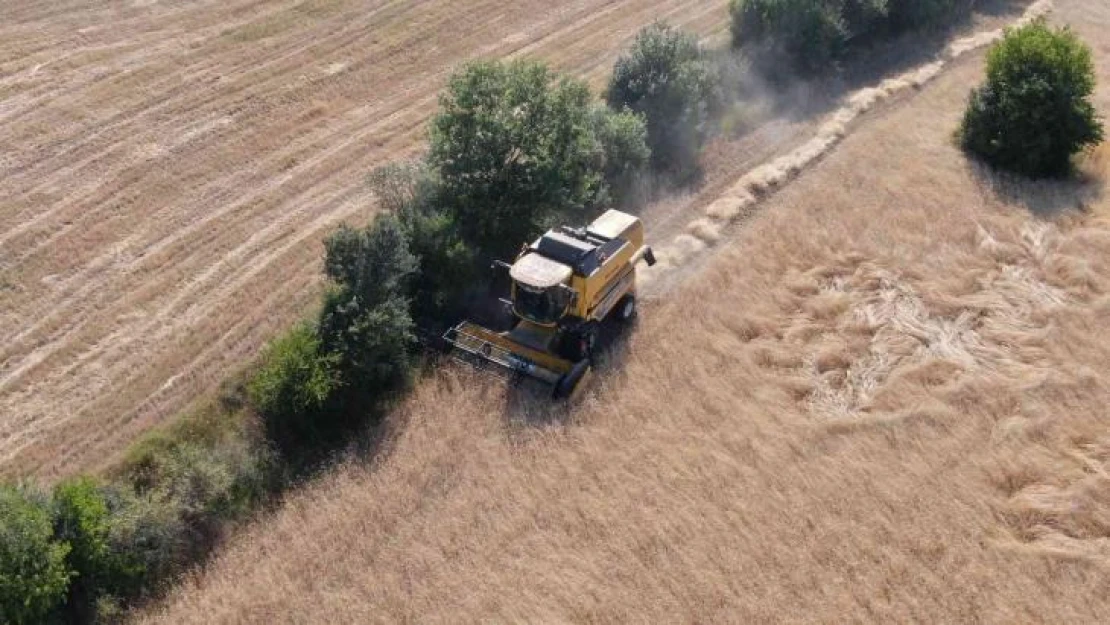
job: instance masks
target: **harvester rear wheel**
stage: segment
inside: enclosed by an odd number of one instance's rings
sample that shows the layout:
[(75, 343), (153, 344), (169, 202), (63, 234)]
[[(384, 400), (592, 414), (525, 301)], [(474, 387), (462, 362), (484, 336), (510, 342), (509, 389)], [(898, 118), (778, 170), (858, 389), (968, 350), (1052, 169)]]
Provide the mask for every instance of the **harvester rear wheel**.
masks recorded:
[(634, 295), (630, 294), (624, 297), (617, 305), (616, 310), (616, 315), (618, 320), (624, 322), (630, 321), (636, 315), (636, 299)]

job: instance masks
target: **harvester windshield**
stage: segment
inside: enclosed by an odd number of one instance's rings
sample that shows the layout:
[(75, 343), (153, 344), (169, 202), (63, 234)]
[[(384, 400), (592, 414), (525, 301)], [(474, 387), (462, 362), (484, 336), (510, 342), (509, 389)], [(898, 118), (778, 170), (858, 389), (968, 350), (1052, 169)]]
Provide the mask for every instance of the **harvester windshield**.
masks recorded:
[(513, 301), (516, 314), (521, 317), (538, 324), (545, 325), (553, 324), (563, 317), (570, 303), (570, 292), (561, 286), (539, 289), (516, 282)]

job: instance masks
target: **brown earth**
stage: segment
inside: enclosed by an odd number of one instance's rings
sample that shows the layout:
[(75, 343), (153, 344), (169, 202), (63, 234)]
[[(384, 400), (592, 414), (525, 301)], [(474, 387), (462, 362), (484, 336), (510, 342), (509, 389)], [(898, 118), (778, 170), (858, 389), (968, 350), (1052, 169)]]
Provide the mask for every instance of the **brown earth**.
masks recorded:
[[(282, 508), (238, 534), (218, 557), (142, 618), (150, 622), (818, 622), (1103, 623), (1110, 620), (1110, 336), (1103, 330), (1110, 311), (1110, 147), (1084, 157), (1077, 180), (1034, 183), (1002, 176), (966, 159), (951, 141), (970, 87), (982, 79), (982, 53), (959, 59), (917, 93), (871, 113), (824, 158), (812, 163), (729, 238), (707, 251), (701, 271), (642, 313), (638, 329), (608, 356), (612, 365), (581, 404), (568, 409), (534, 401), (461, 370), (441, 370), (389, 420), (394, 437), (372, 464), (355, 459), (288, 498)], [(1053, 21), (1071, 24), (1094, 49), (1100, 77), (1096, 106), (1110, 111), (1110, 6), (1085, 0), (1057, 0)]]

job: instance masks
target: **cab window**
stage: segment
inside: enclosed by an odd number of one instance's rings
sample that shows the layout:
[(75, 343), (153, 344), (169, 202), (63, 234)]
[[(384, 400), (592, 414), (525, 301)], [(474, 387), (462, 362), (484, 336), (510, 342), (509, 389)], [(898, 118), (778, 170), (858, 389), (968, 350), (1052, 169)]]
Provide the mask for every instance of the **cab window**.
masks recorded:
[(517, 283), (515, 289), (514, 307), (518, 315), (533, 322), (546, 325), (557, 322), (564, 314), (569, 303), (569, 298), (565, 290), (557, 287), (546, 289), (537, 289)]

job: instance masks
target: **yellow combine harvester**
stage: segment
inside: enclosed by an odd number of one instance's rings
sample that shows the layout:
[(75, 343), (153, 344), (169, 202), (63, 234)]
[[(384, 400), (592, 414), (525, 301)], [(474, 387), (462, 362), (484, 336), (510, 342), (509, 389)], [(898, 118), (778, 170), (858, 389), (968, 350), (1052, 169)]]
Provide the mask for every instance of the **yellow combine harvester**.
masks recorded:
[(500, 261), (497, 265), (508, 269), (512, 281), (510, 302), (514, 318), (513, 327), (505, 332), (497, 332), (468, 321), (449, 330), (443, 338), (473, 364), (491, 364), (512, 375), (532, 377), (553, 386), (555, 398), (571, 397), (589, 372), (601, 322), (611, 315), (624, 322), (635, 314), (636, 265), (642, 260), (653, 266), (655, 261), (651, 248), (645, 245), (643, 224), (637, 217), (615, 210), (609, 210), (584, 229), (562, 227), (549, 231), (523, 250), (512, 265)]

